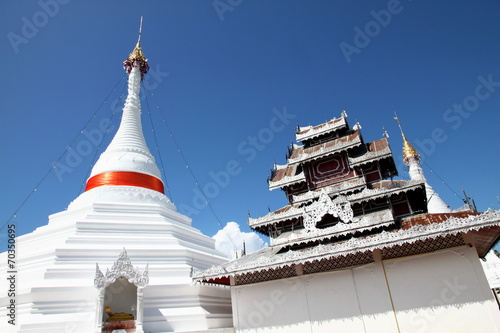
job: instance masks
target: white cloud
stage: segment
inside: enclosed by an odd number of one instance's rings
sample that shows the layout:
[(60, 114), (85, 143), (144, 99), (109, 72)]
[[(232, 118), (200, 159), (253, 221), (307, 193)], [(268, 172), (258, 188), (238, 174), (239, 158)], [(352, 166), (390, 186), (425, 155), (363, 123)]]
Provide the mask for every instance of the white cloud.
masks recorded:
[(242, 232), (239, 225), (235, 222), (228, 222), (224, 228), (220, 230), (212, 237), (215, 241), (215, 246), (217, 250), (221, 252), (229, 258), (235, 259), (234, 246), (236, 246), (237, 250), (243, 250), (243, 242), (245, 242), (246, 252), (248, 254), (262, 248), (267, 245), (261, 237), (254, 232)]

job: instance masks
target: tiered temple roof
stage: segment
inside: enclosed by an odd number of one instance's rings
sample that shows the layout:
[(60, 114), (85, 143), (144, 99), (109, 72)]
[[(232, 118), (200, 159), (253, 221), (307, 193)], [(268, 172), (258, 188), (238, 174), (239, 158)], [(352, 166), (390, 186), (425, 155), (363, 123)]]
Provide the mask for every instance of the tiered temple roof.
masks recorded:
[(288, 163), (292, 164), (314, 160), (345, 151), (351, 148), (361, 145), (362, 143), (359, 131), (354, 131), (352, 134), (309, 147), (293, 145), (290, 155), (288, 158)]
[(329, 134), (337, 130), (348, 127), (344, 114), (341, 118), (335, 118), (325, 123), (315, 126), (299, 127), (296, 136), (296, 140), (300, 142), (316, 138), (323, 135)]
[(384, 158), (392, 158), (392, 154), (387, 138), (383, 138), (366, 144), (366, 153), (362, 154), (359, 156), (349, 158), (349, 162), (352, 167), (358, 166), (380, 160)]
[[(467, 244), (475, 245), (479, 255), (484, 256), (497, 239), (500, 229), (500, 211), (490, 211), (480, 214), (472, 212), (429, 214), (426, 192), (429, 187), (424, 177), (414, 177), (410, 180), (392, 180), (397, 172), (387, 137), (366, 143), (361, 134), (359, 124), (350, 129), (344, 110), (341, 117), (316, 126), (299, 127), (296, 136), (297, 141), (303, 143), (291, 145), (286, 165), (275, 165), (268, 183), (270, 190), (281, 188), (286, 194), (289, 204), (262, 217), (248, 219), (249, 226), (256, 231), (270, 237), (270, 246), (261, 250), (225, 264), (194, 275), (194, 280), (228, 284), (232, 276), (232, 285), (240, 285), (330, 270), (373, 262), (376, 250), (385, 259), (437, 250)], [(405, 140), (406, 153), (409, 143)]]
[(273, 177), (268, 182), (270, 190), (287, 186), (306, 181), (304, 172), (297, 163), (293, 165), (275, 165), (273, 172)]
[[(260, 231), (259, 228), (265, 226), (285, 221), (291, 218), (300, 217), (308, 203), (313, 202), (319, 198), (323, 192), (329, 195), (339, 196), (337, 201), (348, 202), (351, 204), (367, 202), (372, 200), (400, 194), (412, 190), (419, 190), (423, 191), (424, 185), (422, 182), (410, 180), (397, 180), (381, 181), (375, 182), (368, 188), (363, 178), (357, 178), (324, 188), (312, 190), (298, 196), (293, 196), (294, 200), (297, 204), (288, 205), (259, 218), (248, 218), (249, 226)], [(348, 195), (344, 193), (353, 191), (355, 193)], [(362, 191), (355, 191), (360, 188)]]

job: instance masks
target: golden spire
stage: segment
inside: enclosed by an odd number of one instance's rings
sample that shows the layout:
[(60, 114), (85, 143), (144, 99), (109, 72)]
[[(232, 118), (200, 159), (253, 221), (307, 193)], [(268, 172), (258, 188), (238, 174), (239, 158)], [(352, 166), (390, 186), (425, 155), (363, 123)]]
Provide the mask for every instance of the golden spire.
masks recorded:
[(403, 141), (403, 146), (402, 153), (404, 160), (403, 160), (405, 164), (408, 164), (411, 157), (415, 158), (418, 161), (420, 161), (420, 156), (416, 150), (409, 142), (406, 138), (399, 120), (396, 113), (394, 118), (397, 122), (401, 132)]
[(145, 58), (141, 48), (140, 41), (139, 39), (138, 41), (133, 51), (132, 51), (127, 59), (132, 61), (135, 60), (139, 60), (145, 62), (148, 60)]
[(143, 17), (141, 16), (140, 24), (138, 41), (135, 47), (127, 59), (123, 62), (124, 69), (129, 75), (133, 67), (139, 67), (141, 72), (141, 80), (146, 73), (147, 73), (149, 69), (149, 65), (147, 64), (147, 60), (144, 55), (142, 51), (140, 42), (141, 38), (142, 28), (142, 23)]

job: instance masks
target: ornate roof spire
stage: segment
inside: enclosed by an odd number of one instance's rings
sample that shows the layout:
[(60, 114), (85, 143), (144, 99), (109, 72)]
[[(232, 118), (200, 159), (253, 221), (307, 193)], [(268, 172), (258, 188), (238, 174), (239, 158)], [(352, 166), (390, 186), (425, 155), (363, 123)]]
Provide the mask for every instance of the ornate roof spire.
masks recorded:
[(402, 152), (405, 164), (408, 165), (409, 163), (410, 158), (414, 158), (418, 163), (420, 160), (420, 156), (414, 147), (410, 144), (408, 140), (407, 140), (401, 125), (396, 113), (394, 118), (397, 122), (401, 132), (403, 141), (403, 147)]
[(123, 62), (124, 70), (129, 74), (130, 74), (134, 66), (139, 68), (141, 73), (141, 81), (149, 69), (149, 65), (147, 64), (147, 60), (144, 55), (142, 51), (140, 43), (142, 30), (142, 22), (143, 18), (141, 15), (138, 40), (136, 45), (134, 49), (130, 54), (128, 58)]
[(160, 172), (151, 153), (148, 148), (144, 138), (141, 122), (140, 88), (142, 79), (149, 67), (140, 47), (140, 35), (142, 28), (142, 16), (141, 18), (141, 27), (139, 31), (139, 39), (135, 48), (124, 63), (125, 69), (129, 73), (128, 88), (128, 93), (123, 110), (123, 114), (119, 128), (114, 138), (94, 166), (86, 187), (86, 191), (103, 186), (132, 186), (145, 188), (164, 193), (164, 188)]

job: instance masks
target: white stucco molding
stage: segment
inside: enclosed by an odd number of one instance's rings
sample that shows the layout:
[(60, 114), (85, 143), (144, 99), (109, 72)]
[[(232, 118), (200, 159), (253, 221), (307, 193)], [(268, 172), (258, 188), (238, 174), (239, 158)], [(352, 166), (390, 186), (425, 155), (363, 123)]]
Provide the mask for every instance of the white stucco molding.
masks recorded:
[(142, 204), (146, 203), (151, 204), (155, 204), (163, 206), (173, 211), (177, 211), (176, 206), (163, 194), (157, 191), (141, 187), (129, 186), (101, 186), (82, 193), (68, 206), (68, 210), (72, 211), (88, 207), (90, 207), (96, 203), (119, 203)]
[(304, 207), (304, 211), (302, 215), (304, 227), (307, 231), (311, 231), (316, 229), (316, 224), (321, 221), (326, 214), (330, 214), (335, 217), (338, 217), (341, 221), (345, 223), (349, 223), (353, 221), (353, 211), (348, 201), (340, 202), (336, 202), (339, 200), (332, 200), (329, 196), (326, 191), (322, 190), (318, 200), (312, 203), (311, 205)]
[(131, 262), (125, 249), (125, 247), (120, 254), (110, 270), (106, 268), (106, 274), (103, 274), (99, 267), (99, 266), (96, 262), (96, 272), (94, 280), (94, 285), (98, 288), (105, 288), (110, 284), (116, 281), (117, 278), (123, 277), (138, 287), (143, 288), (148, 285), (149, 281), (148, 268), (148, 264), (142, 274), (138, 269), (134, 268)]
[(491, 209), (479, 215), (473, 215), (463, 218), (451, 217), (444, 222), (425, 225), (416, 225), (408, 229), (401, 229), (397, 231), (384, 231), (376, 235), (360, 238), (352, 238), (344, 242), (325, 245), (319, 245), (306, 251), (288, 251), (281, 254), (277, 253), (281, 247), (267, 248), (220, 266), (214, 266), (209, 269), (199, 272), (194, 272), (193, 277), (194, 281), (201, 281), (208, 279), (233, 276), (237, 274), (251, 273), (266, 270), (286, 267), (295, 264), (302, 264), (316, 260), (326, 259), (385, 248), (389, 248), (394, 246), (414, 243), (418, 241), (432, 239), (449, 235), (455, 235), (494, 226), (500, 226), (500, 211)]

